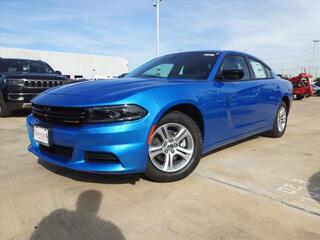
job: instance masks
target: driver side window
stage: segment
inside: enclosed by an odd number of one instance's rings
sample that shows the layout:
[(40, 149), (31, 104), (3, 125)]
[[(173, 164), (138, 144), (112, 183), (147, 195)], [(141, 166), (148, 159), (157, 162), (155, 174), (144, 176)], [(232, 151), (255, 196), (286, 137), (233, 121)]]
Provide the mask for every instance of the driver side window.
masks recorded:
[(225, 70), (243, 70), (244, 74), (242, 78), (238, 80), (249, 80), (250, 78), (250, 76), (247, 64), (245, 58), (241, 56), (234, 56), (230, 55), (232, 56), (226, 56), (224, 59), (220, 69), (220, 73)]

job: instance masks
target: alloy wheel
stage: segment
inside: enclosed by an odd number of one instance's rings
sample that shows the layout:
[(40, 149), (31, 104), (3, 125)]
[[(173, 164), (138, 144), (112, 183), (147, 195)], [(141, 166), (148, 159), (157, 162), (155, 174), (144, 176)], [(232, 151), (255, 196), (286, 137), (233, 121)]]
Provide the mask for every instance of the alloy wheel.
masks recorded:
[(283, 106), (281, 106), (278, 112), (277, 117), (277, 124), (278, 130), (279, 132), (283, 132), (286, 126), (287, 119), (287, 115), (286, 108)]
[(150, 145), (149, 146), (149, 156), (151, 161), (155, 167), (164, 172), (175, 172), (180, 170), (186, 166), (190, 161), (193, 155), (194, 149), (194, 140), (190, 132), (187, 128), (180, 124), (176, 123), (169, 123), (159, 126), (156, 131), (153, 133)]

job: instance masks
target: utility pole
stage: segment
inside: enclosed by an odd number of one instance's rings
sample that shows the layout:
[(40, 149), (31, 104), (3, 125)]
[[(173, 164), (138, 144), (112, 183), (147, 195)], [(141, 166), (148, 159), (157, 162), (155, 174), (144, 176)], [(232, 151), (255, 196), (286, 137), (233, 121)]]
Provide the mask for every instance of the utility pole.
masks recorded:
[(162, 0), (155, 0), (155, 1), (153, 5), (156, 9), (156, 57), (159, 57), (160, 53), (160, 1)]
[(316, 44), (320, 42), (320, 40), (313, 40), (313, 64), (312, 62), (313, 66), (312, 64), (313, 76), (314, 80), (317, 76), (316, 77), (317, 73), (317, 68), (315, 67), (316, 59), (316, 55), (315, 57), (316, 53)]

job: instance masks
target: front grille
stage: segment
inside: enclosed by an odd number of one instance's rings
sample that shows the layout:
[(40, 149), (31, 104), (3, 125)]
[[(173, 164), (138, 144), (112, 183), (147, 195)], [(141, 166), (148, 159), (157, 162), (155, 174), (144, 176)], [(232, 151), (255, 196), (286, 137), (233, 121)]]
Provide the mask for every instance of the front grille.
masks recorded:
[(63, 81), (53, 80), (35, 80), (27, 79), (29, 80), (24, 80), (24, 87), (29, 88), (47, 88), (59, 86), (64, 84), (64, 82)]
[(118, 161), (117, 157), (113, 154), (112, 153), (94, 152), (85, 152), (85, 161), (90, 162), (98, 162), (102, 163), (109, 162), (114, 162), (112, 163), (118, 162)]
[(44, 152), (58, 155), (64, 157), (68, 159), (71, 159), (73, 151), (73, 148), (64, 146), (56, 145), (55, 145), (48, 147), (40, 144), (39, 146), (40, 150)]
[(33, 104), (32, 107), (32, 111), (35, 117), (42, 121), (47, 122), (59, 124), (72, 124), (76, 125), (80, 124), (84, 122), (86, 118), (86, 112), (85, 108), (79, 108), (57, 107), (45, 106)]

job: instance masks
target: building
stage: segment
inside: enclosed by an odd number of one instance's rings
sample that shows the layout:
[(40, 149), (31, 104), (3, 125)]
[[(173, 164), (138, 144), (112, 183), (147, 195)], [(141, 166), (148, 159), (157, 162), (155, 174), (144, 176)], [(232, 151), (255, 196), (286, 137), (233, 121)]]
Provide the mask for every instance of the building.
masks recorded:
[(51, 67), (55, 70), (61, 71), (62, 74), (67, 76), (71, 78), (86, 78), (91, 79), (106, 78), (110, 78), (115, 77), (121, 74), (128, 72), (128, 62), (127, 58), (123, 57), (106, 56), (98, 55), (88, 55), (84, 54), (72, 53), (49, 51), (44, 51), (24, 49), (10, 48), (0, 48), (0, 57), (7, 58), (19, 58), (37, 60), (41, 60), (48, 63)]

